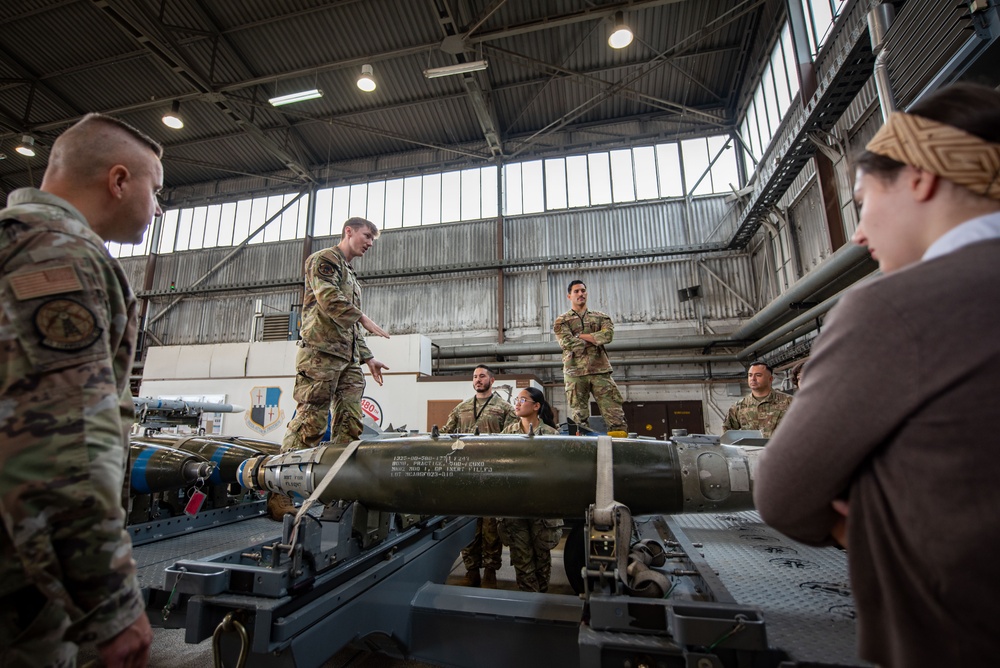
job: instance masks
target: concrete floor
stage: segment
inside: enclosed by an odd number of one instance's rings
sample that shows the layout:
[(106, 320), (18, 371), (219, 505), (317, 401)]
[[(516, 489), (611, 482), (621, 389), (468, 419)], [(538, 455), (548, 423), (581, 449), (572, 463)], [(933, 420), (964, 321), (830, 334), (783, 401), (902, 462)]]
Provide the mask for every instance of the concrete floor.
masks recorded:
[[(150, 663), (151, 668), (205, 668), (214, 664), (211, 639), (195, 645), (184, 643), (184, 629), (171, 629), (155, 628)], [(342, 650), (324, 664), (323, 668), (432, 668), (430, 664), (396, 659), (379, 653), (349, 647)], [(563, 563), (563, 542), (552, 553), (552, 573), (549, 592), (556, 594), (574, 594), (566, 578)], [(502, 569), (497, 573), (498, 589), (517, 590), (514, 570), (510, 563), (508, 549), (504, 548)], [(461, 558), (457, 558), (445, 584), (458, 585), (466, 572)], [(96, 651), (84, 649), (79, 655), (78, 665), (83, 666), (96, 657)]]

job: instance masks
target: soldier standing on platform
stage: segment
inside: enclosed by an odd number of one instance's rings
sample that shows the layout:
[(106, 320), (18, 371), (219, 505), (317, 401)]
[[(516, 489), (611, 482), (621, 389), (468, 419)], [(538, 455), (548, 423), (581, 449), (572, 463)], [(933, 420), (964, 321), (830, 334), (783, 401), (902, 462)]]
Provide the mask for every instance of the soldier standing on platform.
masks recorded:
[[(281, 452), (316, 447), (329, 419), (331, 424), (331, 443), (348, 443), (358, 438), (363, 431), (361, 401), (366, 381), (359, 365), (366, 364), (375, 382), (382, 385), (382, 371), (389, 368), (374, 358), (365, 342), (363, 330), (389, 339), (389, 335), (362, 312), (360, 285), (351, 264), (352, 260), (365, 254), (379, 235), (377, 227), (367, 219), (354, 217), (344, 223), (341, 240), (337, 246), (316, 252), (306, 260), (300, 348), (296, 360), (296, 377), (292, 396), (297, 403), (296, 416), (289, 422)], [(290, 498), (277, 494), (270, 494), (268, 502), (269, 515), (276, 520), (295, 510)]]
[(590, 415), (590, 394), (594, 395), (608, 432), (628, 432), (622, 407), (623, 397), (611, 376), (612, 368), (604, 346), (613, 340), (614, 326), (609, 316), (603, 313), (587, 310), (587, 289), (583, 281), (575, 280), (569, 284), (567, 296), (571, 304), (571, 309), (556, 319), (553, 330), (563, 351), (563, 368), (566, 396), (570, 416), (577, 425), (587, 426)]
[[(501, 433), (508, 424), (517, 424), (517, 418), (511, 405), (496, 395), (491, 389), (496, 377), (487, 365), (480, 365), (475, 368), (473, 378), (474, 397), (464, 401), (451, 411), (443, 433), (474, 433), (477, 428), (482, 433)], [(462, 584), (466, 586), (496, 588), (496, 572), (501, 566), (502, 545), (498, 535), (495, 518), (478, 518), (475, 538), (461, 553), (467, 572)], [(480, 576), (479, 568), (484, 568), (484, 574)]]

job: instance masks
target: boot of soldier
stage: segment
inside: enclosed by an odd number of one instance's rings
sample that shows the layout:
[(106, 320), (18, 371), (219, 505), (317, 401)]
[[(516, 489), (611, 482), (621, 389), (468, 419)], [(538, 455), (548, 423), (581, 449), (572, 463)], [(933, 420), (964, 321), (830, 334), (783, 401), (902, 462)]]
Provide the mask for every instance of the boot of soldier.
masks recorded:
[(468, 570), (459, 585), (469, 587), (481, 587), (481, 579), (478, 567), (476, 570)]
[(482, 588), (497, 589), (496, 570), (488, 567), (484, 569), (481, 584)]
[(291, 498), (284, 495), (270, 492), (267, 498), (267, 514), (269, 518), (275, 521), (281, 522), (286, 514), (290, 514), (294, 515), (297, 511)]

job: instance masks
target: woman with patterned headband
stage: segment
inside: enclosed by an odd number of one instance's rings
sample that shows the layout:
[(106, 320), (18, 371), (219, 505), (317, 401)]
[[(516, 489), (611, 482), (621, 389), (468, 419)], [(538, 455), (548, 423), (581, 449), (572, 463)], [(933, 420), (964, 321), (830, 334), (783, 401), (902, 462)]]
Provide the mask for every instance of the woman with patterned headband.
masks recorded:
[(885, 275), (851, 290), (832, 312), (813, 349), (807, 379), (758, 463), (754, 496), (763, 519), (794, 539), (814, 545), (849, 545), (850, 578), (857, 611), (860, 657), (883, 666), (995, 665), (1000, 649), (995, 623), (1000, 616), (1000, 571), (994, 562), (1000, 549), (1000, 435), (997, 425), (1000, 381), (1000, 92), (985, 87), (959, 84), (935, 93), (903, 113), (894, 113), (859, 157), (855, 195), (860, 207), (860, 222), (852, 240), (867, 247)]

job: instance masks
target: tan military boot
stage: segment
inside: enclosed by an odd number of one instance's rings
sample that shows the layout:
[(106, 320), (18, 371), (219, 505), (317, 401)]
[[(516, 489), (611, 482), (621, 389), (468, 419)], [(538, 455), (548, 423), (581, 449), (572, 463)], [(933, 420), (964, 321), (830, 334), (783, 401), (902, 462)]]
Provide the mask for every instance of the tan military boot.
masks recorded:
[(297, 511), (291, 498), (285, 495), (273, 493), (268, 493), (267, 504), (267, 513), (269, 518), (275, 521), (281, 522), (286, 514), (290, 514), (294, 515)]
[(468, 570), (459, 585), (469, 587), (481, 587), (481, 577), (478, 568), (473, 570)]
[(486, 567), (484, 570), (481, 583), (482, 588), (497, 589), (496, 571), (494, 569)]

